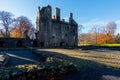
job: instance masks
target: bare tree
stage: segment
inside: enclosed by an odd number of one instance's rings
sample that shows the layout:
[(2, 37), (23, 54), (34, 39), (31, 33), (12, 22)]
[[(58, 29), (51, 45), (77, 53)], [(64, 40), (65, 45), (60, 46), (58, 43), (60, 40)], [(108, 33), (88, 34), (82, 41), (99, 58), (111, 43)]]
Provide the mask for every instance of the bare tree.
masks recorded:
[(93, 27), (90, 32), (92, 37), (91, 39), (93, 39), (92, 42), (92, 44), (98, 44), (98, 39), (100, 31), (101, 33), (101, 28), (104, 26), (98, 25), (97, 25)]
[(109, 22), (106, 26), (106, 32), (105, 30), (106, 34), (106, 43), (114, 43), (116, 41), (112, 39), (115, 39), (115, 35), (116, 25), (114, 22)]
[(14, 23), (15, 26), (13, 27), (19, 27), (21, 34), (23, 34), (24, 37), (24, 32), (27, 32), (25, 31), (29, 32), (31, 28), (32, 30), (33, 26), (31, 22), (28, 18), (24, 16), (21, 16), (17, 18), (15, 24)]
[(115, 36), (116, 24), (113, 22), (109, 22), (106, 26), (100, 25), (94, 26), (93, 29), (92, 27), (88, 33), (84, 34), (80, 35), (82, 34), (79, 34), (79, 42), (83, 43), (83, 44), (87, 43), (88, 44), (102, 44), (111, 43), (115, 43)]
[(81, 34), (83, 29), (84, 29), (83, 25), (78, 25), (78, 34)]
[(4, 34), (3, 29), (0, 29), (0, 37), (4, 37), (5, 36), (5, 32)]
[(0, 20), (1, 30), (0, 28), (1, 35), (3, 35), (5, 37), (10, 37), (10, 32), (12, 24), (14, 20), (12, 17), (13, 17), (13, 14), (9, 12), (4, 11), (0, 11)]
[(29, 30), (28, 35), (30, 39), (35, 39), (35, 37), (36, 29), (33, 27)]
[(116, 43), (120, 43), (120, 33), (118, 33), (115, 38), (116, 39)]
[(82, 33), (82, 29), (84, 29), (83, 25), (79, 25), (78, 28), (78, 43), (81, 44), (81, 42), (85, 41), (84, 40), (83, 34)]
[(116, 23), (114, 22), (109, 22), (106, 27), (106, 29), (107, 33), (113, 36), (114, 36), (116, 28)]
[(87, 37), (88, 38), (87, 34), (88, 35), (87, 33), (81, 33), (78, 38), (79, 38), (79, 45), (83, 46), (89, 43), (86, 42), (88, 42), (87, 39), (88, 41)]

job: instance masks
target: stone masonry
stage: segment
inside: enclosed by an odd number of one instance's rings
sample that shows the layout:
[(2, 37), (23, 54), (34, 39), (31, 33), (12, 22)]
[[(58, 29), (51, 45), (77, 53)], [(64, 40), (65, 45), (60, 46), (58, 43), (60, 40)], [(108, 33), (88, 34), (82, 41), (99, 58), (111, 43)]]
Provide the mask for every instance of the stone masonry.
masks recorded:
[(67, 22), (63, 19), (61, 19), (60, 14), (60, 9), (58, 8), (55, 9), (55, 17), (54, 15), (52, 19), (52, 9), (50, 5), (49, 5), (45, 7), (44, 6), (41, 10), (39, 6), (38, 9), (36, 21), (37, 37), (37, 45), (43, 47), (55, 47), (59, 46), (57, 47), (64, 46), (77, 46), (78, 38), (78, 25), (74, 19), (73, 20), (73, 15), (71, 12), (69, 15), (69, 22)]

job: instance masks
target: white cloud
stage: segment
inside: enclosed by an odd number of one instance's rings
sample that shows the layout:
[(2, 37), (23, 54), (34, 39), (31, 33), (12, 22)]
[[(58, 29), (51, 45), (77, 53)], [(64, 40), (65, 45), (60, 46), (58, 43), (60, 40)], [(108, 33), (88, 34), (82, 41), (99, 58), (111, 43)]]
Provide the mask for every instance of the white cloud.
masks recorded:
[(115, 21), (115, 23), (118, 24), (116, 25), (120, 27), (120, 20), (119, 20)]
[[(92, 27), (97, 26), (106, 26), (106, 24), (110, 22), (110, 21), (98, 19), (99, 18), (97, 18), (90, 20), (91, 21), (80, 23), (83, 25), (84, 29), (83, 33), (84, 32), (88, 32)], [(117, 21), (113, 21), (115, 22), (117, 26), (116, 33), (120, 33), (120, 20), (115, 20)]]
[(65, 19), (66, 22), (70, 21), (69, 20), (69, 18), (67, 17), (62, 18)]
[(106, 25), (107, 23), (107, 21), (102, 20), (95, 18), (97, 19), (93, 19), (87, 22), (81, 24), (85, 27), (93, 27), (99, 25)]
[(101, 20), (97, 18), (91, 20), (90, 21), (81, 23), (81, 26), (82, 24), (84, 28), (83, 32), (85, 32), (85, 33), (89, 31), (89, 30), (95, 26), (105, 26), (107, 23), (107, 21)]
[(119, 20), (115, 21), (115, 22), (117, 26), (116, 33), (120, 33), (120, 20)]

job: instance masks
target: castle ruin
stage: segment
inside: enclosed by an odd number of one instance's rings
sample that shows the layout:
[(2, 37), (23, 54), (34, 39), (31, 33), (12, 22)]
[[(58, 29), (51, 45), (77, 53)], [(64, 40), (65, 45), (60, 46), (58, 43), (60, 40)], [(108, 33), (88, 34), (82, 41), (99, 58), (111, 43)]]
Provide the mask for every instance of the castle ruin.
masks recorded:
[(9, 47), (7, 48), (16, 47), (25, 47), (29, 46), (38, 47), (56, 47), (65, 46), (63, 47), (72, 46), (77, 46), (78, 40), (78, 25), (73, 18), (73, 14), (71, 12), (69, 15), (69, 22), (67, 22), (63, 19), (61, 19), (60, 14), (60, 9), (58, 8), (55, 9), (55, 17), (54, 15), (52, 19), (52, 9), (50, 5), (46, 6), (48, 7), (43, 7), (41, 10), (39, 6), (38, 9), (36, 21), (36, 32), (37, 30), (36, 34), (35, 32), (36, 38), (35, 40), (31, 40), (27, 35), (27, 32), (24, 32), (24, 38), (7, 38), (1, 37), (0, 40), (0, 47), (4, 48)]
[(50, 5), (49, 5), (45, 7), (44, 6), (41, 10), (39, 6), (38, 9), (36, 21), (37, 37), (37, 42), (38, 46), (45, 47), (50, 47), (65, 46), (77, 46), (78, 40), (78, 25), (74, 19), (73, 20), (73, 15), (71, 12), (69, 15), (69, 22), (67, 22), (63, 19), (61, 19), (60, 13), (60, 9), (58, 8), (55, 9), (55, 17), (54, 15), (52, 19), (52, 9)]

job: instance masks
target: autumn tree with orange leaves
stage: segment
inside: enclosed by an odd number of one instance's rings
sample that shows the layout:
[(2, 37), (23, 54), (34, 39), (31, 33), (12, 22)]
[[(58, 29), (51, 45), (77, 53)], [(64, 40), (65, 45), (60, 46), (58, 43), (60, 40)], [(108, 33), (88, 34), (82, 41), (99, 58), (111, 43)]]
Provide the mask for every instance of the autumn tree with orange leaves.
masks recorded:
[(102, 25), (101, 27), (101, 25), (95, 26), (92, 28), (91, 29), (88, 34), (87, 32), (84, 37), (81, 38), (85, 40), (82, 41), (86, 41), (87, 44), (109, 44), (116, 43), (115, 34), (116, 28), (116, 24), (114, 22), (110, 22), (105, 26)]
[(12, 29), (11, 36), (13, 38), (23, 38), (23, 35), (19, 27), (16, 27)]
[(16, 38), (23, 38), (25, 30), (26, 31), (30, 31), (31, 28), (32, 30), (32, 24), (30, 20), (26, 17), (25, 16), (21, 16), (17, 18), (15, 23), (14, 26), (14, 27), (11, 32), (11, 37)]
[(97, 40), (98, 44), (110, 44), (115, 43), (115, 36), (116, 24), (113, 22), (109, 22), (104, 28), (98, 35), (98, 39)]

